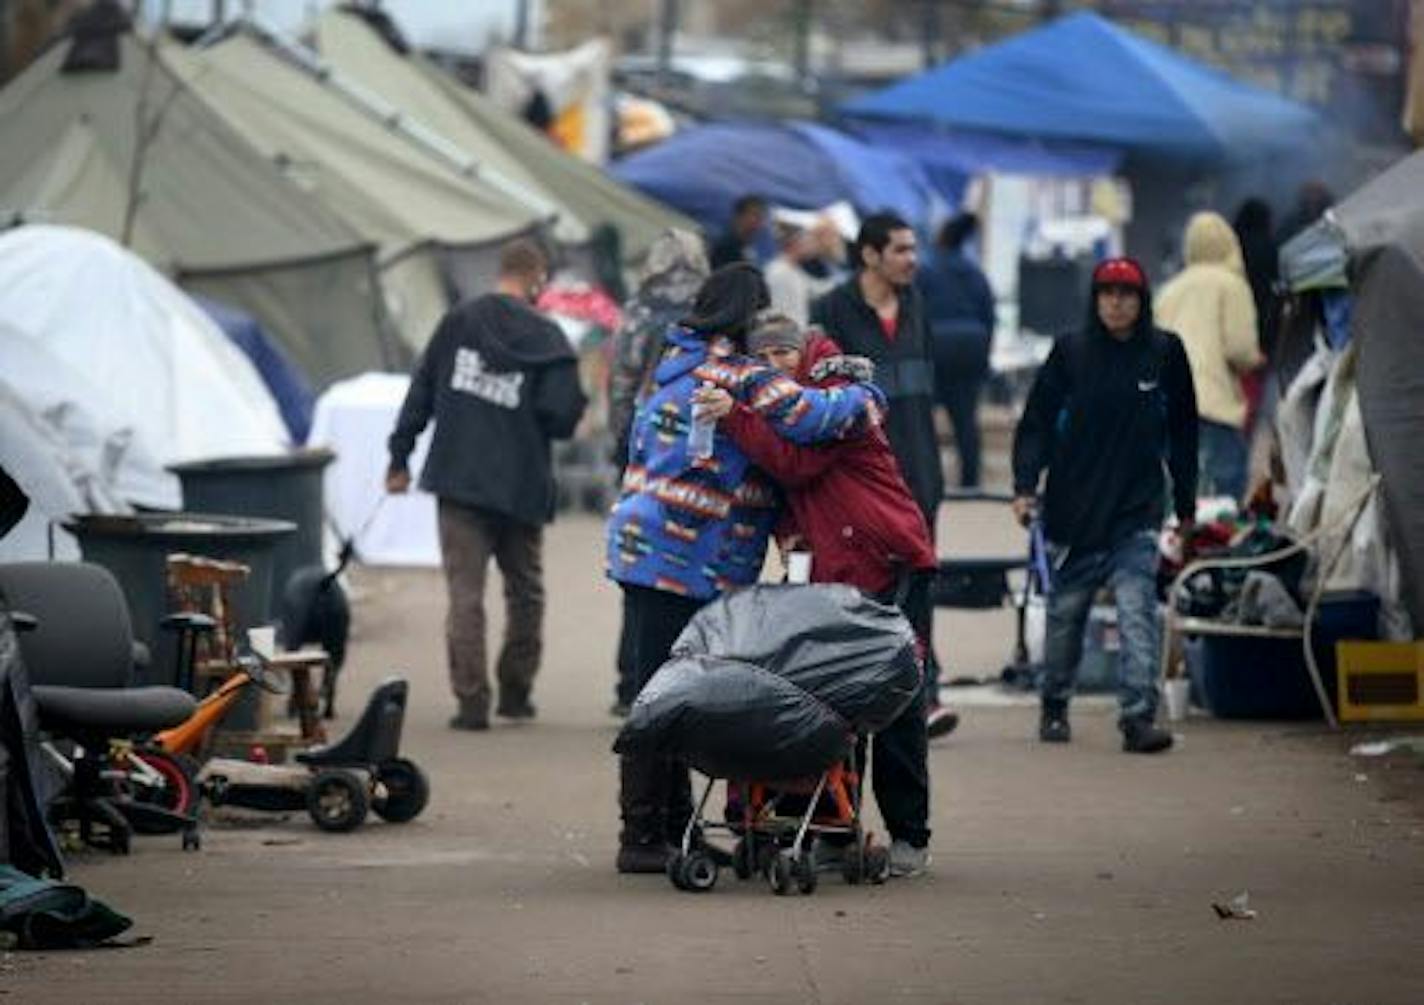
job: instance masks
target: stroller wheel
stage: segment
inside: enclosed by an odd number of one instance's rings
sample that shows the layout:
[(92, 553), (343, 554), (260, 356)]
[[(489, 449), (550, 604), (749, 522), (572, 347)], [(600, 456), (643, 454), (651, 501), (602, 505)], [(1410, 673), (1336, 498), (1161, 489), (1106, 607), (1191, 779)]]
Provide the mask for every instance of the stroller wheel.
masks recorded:
[(699, 849), (682, 856), (679, 866), (681, 881), (680, 888), (688, 891), (701, 893), (710, 891), (715, 885), (718, 878), (719, 868), (715, 860), (706, 852)]
[(792, 887), (793, 861), (790, 852), (783, 850), (776, 853), (767, 870), (767, 878), (772, 891), (775, 895), (783, 896), (789, 893)]
[(815, 892), (818, 882), (818, 874), (814, 849), (807, 848), (795, 859), (793, 871), (797, 888), (803, 895), (809, 895)]
[(850, 885), (860, 885), (866, 878), (865, 860), (862, 846), (857, 842), (846, 847), (842, 864), (842, 875), (845, 882)]
[(668, 856), (665, 869), (669, 880), (676, 889), (686, 890), (683, 877), (683, 868), (684, 856), (681, 851), (671, 851)]
[(890, 862), (888, 848), (880, 845), (866, 847), (864, 854), (864, 870), (866, 880), (873, 884), (882, 884), (888, 879)]

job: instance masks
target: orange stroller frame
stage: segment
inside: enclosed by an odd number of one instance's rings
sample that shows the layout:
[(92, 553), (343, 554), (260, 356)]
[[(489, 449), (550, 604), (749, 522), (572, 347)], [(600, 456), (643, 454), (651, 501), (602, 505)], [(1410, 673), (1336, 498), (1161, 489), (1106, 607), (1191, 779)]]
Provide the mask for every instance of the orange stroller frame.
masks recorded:
[[(888, 850), (863, 827), (860, 771), (857, 754), (864, 744), (856, 744), (851, 753), (815, 777), (789, 781), (727, 780), (728, 796), (740, 794), (740, 817), (724, 822), (708, 820), (703, 814), (718, 779), (709, 775), (695, 810), (683, 834), (680, 848), (669, 857), (667, 870), (670, 881), (678, 889), (690, 892), (708, 892), (715, 886), (720, 872), (717, 856), (705, 840), (708, 833), (724, 831), (737, 836), (731, 856), (731, 867), (740, 880), (762, 875), (775, 895), (787, 895), (793, 887), (805, 895), (815, 892), (819, 878), (815, 839), (826, 834), (848, 837), (841, 866), (842, 875), (847, 884), (882, 883), (888, 874)], [(802, 813), (782, 813), (780, 805), (788, 797), (809, 797)]]

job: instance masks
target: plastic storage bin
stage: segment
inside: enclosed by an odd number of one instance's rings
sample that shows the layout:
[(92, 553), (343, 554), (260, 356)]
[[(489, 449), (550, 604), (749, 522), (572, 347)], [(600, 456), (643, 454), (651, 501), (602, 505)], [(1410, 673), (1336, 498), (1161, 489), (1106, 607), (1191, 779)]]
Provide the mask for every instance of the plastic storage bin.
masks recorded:
[[(1213, 635), (1187, 638), (1184, 651), (1196, 701), (1220, 718), (1305, 719), (1321, 718), (1320, 705), (1309, 676), (1300, 639), (1263, 638)], [(1379, 598), (1368, 593), (1357, 591), (1324, 595), (1320, 604), (1312, 633), (1313, 652), (1329, 701), (1336, 703), (1335, 643), (1347, 639), (1377, 639)]]

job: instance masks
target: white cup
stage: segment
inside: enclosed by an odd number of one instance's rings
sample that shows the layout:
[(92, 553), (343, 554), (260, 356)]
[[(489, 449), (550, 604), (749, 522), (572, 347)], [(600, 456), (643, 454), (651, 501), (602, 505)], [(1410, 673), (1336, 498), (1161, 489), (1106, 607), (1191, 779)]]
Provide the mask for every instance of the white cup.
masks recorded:
[(262, 656), (270, 659), (276, 655), (275, 626), (255, 626), (248, 629), (248, 641), (253, 651)]
[(793, 551), (788, 554), (786, 563), (787, 581), (793, 584), (806, 584), (810, 582), (812, 556), (809, 552), (801, 551)]
[(1165, 679), (1162, 683), (1162, 691), (1166, 708), (1167, 717), (1169, 721), (1180, 721), (1186, 718), (1188, 709), (1190, 681), (1183, 677)]

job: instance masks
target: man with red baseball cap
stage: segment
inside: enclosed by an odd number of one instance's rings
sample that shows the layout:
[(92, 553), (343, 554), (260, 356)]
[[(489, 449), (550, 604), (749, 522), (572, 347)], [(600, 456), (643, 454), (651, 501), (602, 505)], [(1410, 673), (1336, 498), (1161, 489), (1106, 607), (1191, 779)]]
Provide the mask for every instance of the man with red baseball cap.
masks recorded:
[(1053, 570), (1049, 601), (1039, 737), (1044, 742), (1066, 742), (1072, 739), (1067, 714), (1081, 655), (1083, 631), (1095, 593), (1104, 585), (1113, 587), (1122, 646), (1119, 661), (1119, 723), (1124, 751), (1155, 754), (1172, 746), (1172, 734), (1155, 726), (1160, 631), (1156, 595), (1156, 536), (1164, 519), (1169, 477), (1172, 508), (1184, 525), (1194, 516), (1197, 475), (1197, 408), (1190, 367), (1180, 338), (1153, 325), (1148, 280), (1138, 261), (1115, 257), (1100, 263), (1093, 273), (1090, 314), (1083, 330), (1058, 340), (1035, 381), (1016, 432), (1013, 453), (1016, 516), (1025, 524), (1035, 515), (1043, 475), (1042, 518)]

